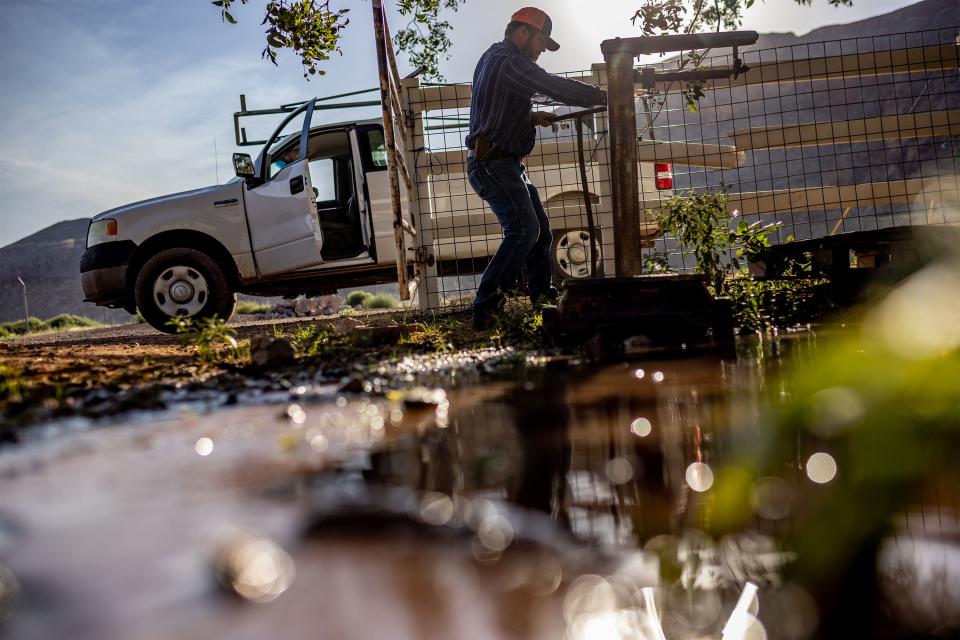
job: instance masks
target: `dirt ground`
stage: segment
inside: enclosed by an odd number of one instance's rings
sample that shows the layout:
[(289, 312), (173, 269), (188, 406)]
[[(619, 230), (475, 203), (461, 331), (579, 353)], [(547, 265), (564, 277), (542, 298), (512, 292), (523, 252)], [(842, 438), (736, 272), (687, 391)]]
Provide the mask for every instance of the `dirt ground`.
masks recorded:
[[(222, 370), (215, 364), (205, 365), (196, 358), (196, 349), (179, 336), (163, 334), (145, 324), (131, 324), (114, 327), (43, 334), (0, 342), (0, 364), (9, 368), (25, 383), (31, 386), (46, 385), (87, 388), (116, 385), (120, 387), (148, 382), (179, 381), (206, 377)], [(236, 331), (236, 338), (241, 341), (259, 334), (272, 335), (276, 324), (285, 333), (295, 332), (298, 327), (330, 318), (259, 320), (240, 319), (229, 323)]]
[[(249, 383), (249, 378), (265, 371), (251, 371), (249, 353), (202, 359), (197, 346), (184, 336), (163, 334), (142, 323), (122, 326), (26, 336), (0, 342), (0, 440), (16, 440), (15, 428), (53, 418), (79, 414), (97, 417), (137, 408), (159, 408), (158, 393), (166, 389), (194, 385), (216, 390)], [(229, 325), (242, 349), (252, 337), (282, 335), (295, 343), (298, 358), (287, 366), (291, 375), (309, 370), (334, 376), (351, 373), (351, 369), (383, 359), (394, 361), (410, 353), (446, 352), (488, 346), (497, 340), (490, 335), (476, 333), (456, 314), (433, 320), (416, 319), (409, 311), (366, 312), (355, 319), (368, 324), (385, 321), (415, 328), (400, 342), (372, 345), (334, 334), (309, 347), (311, 340), (316, 341), (317, 326), (331, 327), (338, 317), (273, 319), (235, 318)], [(297, 344), (294, 335), (313, 335), (305, 344)], [(218, 351), (226, 347), (226, 342), (214, 345)], [(273, 372), (281, 375), (285, 372), (274, 368)]]
[[(52, 410), (74, 398), (97, 389), (113, 392), (161, 383), (173, 384), (204, 381), (223, 372), (231, 366), (222, 362), (205, 362), (198, 358), (196, 348), (181, 336), (163, 334), (143, 323), (113, 327), (43, 334), (0, 341), (0, 418), (14, 421), (25, 409), (43, 405)], [(229, 323), (241, 344), (258, 334), (273, 335), (276, 327), (285, 334), (292, 334), (300, 327), (332, 318), (305, 318), (261, 320), (241, 317)]]

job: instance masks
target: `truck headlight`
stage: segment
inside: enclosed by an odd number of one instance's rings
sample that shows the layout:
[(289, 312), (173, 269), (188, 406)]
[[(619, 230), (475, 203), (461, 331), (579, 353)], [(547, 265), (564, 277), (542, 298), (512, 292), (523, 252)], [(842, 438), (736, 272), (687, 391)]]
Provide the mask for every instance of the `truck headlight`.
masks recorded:
[(116, 219), (103, 219), (90, 223), (87, 236), (87, 247), (103, 243), (117, 240), (117, 230), (118, 228)]

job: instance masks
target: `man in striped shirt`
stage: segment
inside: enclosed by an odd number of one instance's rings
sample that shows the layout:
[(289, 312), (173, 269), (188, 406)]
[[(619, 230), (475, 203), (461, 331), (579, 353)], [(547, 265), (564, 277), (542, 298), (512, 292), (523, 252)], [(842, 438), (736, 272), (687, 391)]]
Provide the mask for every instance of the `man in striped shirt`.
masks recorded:
[(469, 150), (467, 164), (469, 182), (478, 195), (488, 203), (503, 228), (504, 238), (481, 278), (473, 308), (473, 325), (479, 329), (489, 328), (505, 302), (504, 292), (514, 287), (521, 270), (525, 269), (529, 296), (534, 304), (555, 303), (558, 295), (553, 285), (550, 262), (552, 232), (536, 188), (526, 176), (522, 159), (532, 151), (535, 143), (535, 126), (550, 126), (552, 114), (532, 111), (531, 98), (536, 94), (545, 95), (562, 103), (587, 107), (606, 104), (606, 93), (597, 87), (548, 73), (535, 63), (544, 50), (556, 51), (560, 46), (551, 38), (552, 22), (544, 11), (528, 6), (514, 13), (506, 29), (504, 40), (493, 45), (483, 54), (474, 72), (469, 133), (465, 141)]

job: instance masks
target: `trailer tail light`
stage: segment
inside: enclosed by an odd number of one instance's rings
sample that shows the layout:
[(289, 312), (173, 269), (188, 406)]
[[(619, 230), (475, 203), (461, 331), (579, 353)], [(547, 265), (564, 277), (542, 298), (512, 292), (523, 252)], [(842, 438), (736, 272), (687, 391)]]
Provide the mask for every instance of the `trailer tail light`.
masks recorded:
[(673, 188), (673, 177), (671, 163), (655, 163), (655, 185), (657, 190), (668, 190)]

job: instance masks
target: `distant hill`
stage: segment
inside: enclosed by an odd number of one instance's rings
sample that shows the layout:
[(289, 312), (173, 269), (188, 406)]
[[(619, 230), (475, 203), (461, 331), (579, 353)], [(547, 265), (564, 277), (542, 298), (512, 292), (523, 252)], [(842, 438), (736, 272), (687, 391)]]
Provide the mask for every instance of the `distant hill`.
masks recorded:
[[(960, 26), (960, 0), (921, 0), (921, 1), (889, 13), (850, 23), (822, 27), (801, 35), (789, 32), (760, 33), (757, 43), (740, 48), (741, 52), (746, 52), (845, 39), (890, 35), (937, 29), (946, 29)], [(710, 56), (717, 56), (730, 53), (730, 48), (715, 48), (710, 51)], [(787, 60), (790, 56), (789, 51), (778, 52), (778, 58)], [(662, 63), (673, 63), (679, 56), (670, 56), (663, 59)], [(831, 10), (820, 7), (808, 10)], [(857, 0), (864, 3), (868, 0)]]
[(24, 313), (23, 290), (17, 279), (22, 277), (27, 287), (29, 312), (33, 317), (48, 318), (64, 312), (81, 315), (103, 322), (116, 323), (127, 322), (133, 317), (124, 311), (103, 308), (84, 302), (79, 269), (80, 259), (84, 250), (88, 218), (60, 222), (0, 249), (0, 323), (22, 319)]
[[(960, 0), (923, 0), (906, 7), (881, 15), (846, 24), (821, 27), (800, 36), (789, 33), (762, 34), (757, 44), (749, 48), (763, 48), (842, 39), (902, 33), (933, 29), (954, 27), (960, 25)], [(811, 8), (810, 10), (828, 10)], [(870, 3), (866, 0), (864, 4)]]

